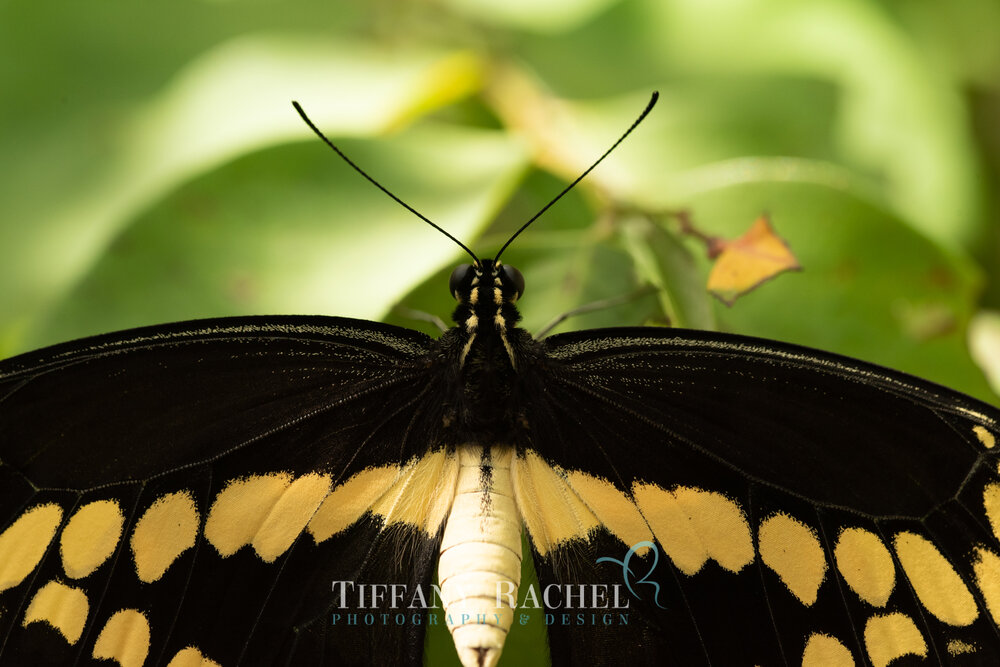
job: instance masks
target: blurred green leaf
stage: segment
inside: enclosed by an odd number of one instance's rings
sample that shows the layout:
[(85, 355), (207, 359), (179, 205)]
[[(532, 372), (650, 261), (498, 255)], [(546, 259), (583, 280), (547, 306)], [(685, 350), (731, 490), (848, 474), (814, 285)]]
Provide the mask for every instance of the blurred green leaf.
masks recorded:
[(657, 288), (661, 307), (669, 325), (678, 327), (710, 330), (715, 328), (714, 315), (706, 287), (705, 276), (700, 273), (689, 249), (671, 234), (647, 219), (632, 217), (621, 222), (622, 236), (626, 247), (641, 277)]
[[(49, 336), (19, 341), (47, 310), (52, 310), (106, 253), (113, 238), (127, 228), (138, 215), (187, 180), (240, 156), (270, 145), (313, 136), (290, 107), (291, 99), (299, 99), (314, 115), (314, 120), (332, 134), (373, 135), (399, 124), (419, 110), (429, 109), (466, 94), (477, 80), (475, 60), (466, 54), (416, 50), (389, 55), (364, 46), (311, 44), (285, 38), (259, 37), (231, 41), (195, 60), (175, 81), (108, 140), (111, 153), (86, 175), (91, 187), (84, 193), (74, 188), (38, 200), (32, 210), (21, 213), (21, 224), (0, 226), (0, 243), (10, 260), (0, 264), (0, 281), (20, 288), (0, 294), (0, 310), (7, 324), (0, 329), (0, 340), (6, 339), (8, 352), (67, 334), (106, 329), (97, 325), (75, 329), (62, 324)], [(516, 148), (483, 147), (483, 160), (468, 165), (471, 174), (481, 167), (497, 167), (489, 178), (499, 187), (510, 179), (499, 172), (511, 170)], [(46, 172), (36, 172), (6, 185), (21, 189), (20, 203), (49, 188)], [(481, 196), (490, 196), (486, 182), (475, 181)], [(366, 310), (368, 316), (382, 312), (378, 307)], [(80, 302), (78, 310), (99, 306)], [(231, 238), (246, 230), (228, 229)], [(120, 325), (121, 319), (110, 318), (107, 324)], [(135, 262), (132, 267), (148, 266), (147, 262)], [(145, 306), (135, 314), (149, 315)], [(115, 293), (101, 290), (112, 301)]]
[[(904, 220), (947, 243), (967, 243), (975, 234), (982, 194), (968, 121), (961, 99), (940, 67), (926, 57), (922, 45), (910, 36), (877, 4), (860, 0), (822, 0), (805, 4), (777, 0), (749, 3), (736, 0), (705, 2), (665, 2), (645, 0), (617, 5), (604, 19), (563, 35), (519, 42), (530, 65), (552, 82), (571, 82), (570, 92), (585, 98), (590, 90), (601, 90), (600, 104), (615, 94), (658, 85), (664, 95), (662, 115), (689, 108), (694, 112), (675, 142), (660, 145), (665, 153), (680, 151), (679, 159), (711, 161), (742, 156), (787, 154), (818, 159), (829, 159), (878, 181), (887, 199)], [(766, 150), (747, 154), (740, 144), (760, 139)], [(994, 39), (1000, 26), (995, 24), (984, 28)], [(801, 140), (786, 149), (783, 142)]]
[(575, 27), (598, 14), (620, 0), (548, 0), (544, 3), (533, 0), (443, 0), (445, 4), (457, 11), (470, 17), (499, 26), (517, 28), (544, 33), (558, 32)]
[[(377, 319), (415, 282), (460, 252), (446, 239), (367, 183), (315, 137), (300, 145), (262, 151), (236, 161), (185, 186), (134, 223), (110, 245), (75, 287), (58, 304), (27, 343), (36, 345), (96, 332), (158, 322), (247, 313), (290, 313), (331, 314)], [(378, 142), (342, 141), (343, 149), (414, 206), (460, 237), (471, 238), (493, 216), (522, 172), (524, 155), (519, 146), (498, 132), (426, 125)]]
[(985, 375), (995, 393), (1000, 395), (1000, 311), (983, 311), (977, 312), (972, 321), (969, 334), (972, 356)]

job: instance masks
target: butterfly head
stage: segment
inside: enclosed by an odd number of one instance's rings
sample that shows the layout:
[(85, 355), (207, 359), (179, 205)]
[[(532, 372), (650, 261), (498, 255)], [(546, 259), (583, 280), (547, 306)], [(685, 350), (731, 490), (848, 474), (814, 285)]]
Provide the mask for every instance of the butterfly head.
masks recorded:
[(514, 325), (520, 318), (515, 304), (524, 292), (525, 286), (524, 277), (517, 268), (494, 260), (478, 260), (474, 263), (460, 265), (453, 271), (449, 283), (449, 289), (458, 304), (453, 316), (455, 322), (470, 332), (477, 330), (481, 322), (493, 322), (498, 329), (505, 329)]

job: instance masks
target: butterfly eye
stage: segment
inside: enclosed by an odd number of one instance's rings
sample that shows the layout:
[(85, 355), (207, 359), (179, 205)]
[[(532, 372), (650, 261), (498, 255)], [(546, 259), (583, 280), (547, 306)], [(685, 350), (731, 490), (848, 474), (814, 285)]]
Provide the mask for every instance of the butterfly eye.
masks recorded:
[(454, 269), (449, 280), (449, 289), (452, 295), (458, 298), (458, 294), (467, 290), (471, 283), (474, 272), (474, 267), (470, 264), (463, 264)]
[(525, 281), (521, 272), (516, 268), (512, 266), (504, 264), (501, 268), (503, 275), (504, 281), (515, 288), (517, 294), (517, 298), (519, 298), (523, 295), (525, 288)]

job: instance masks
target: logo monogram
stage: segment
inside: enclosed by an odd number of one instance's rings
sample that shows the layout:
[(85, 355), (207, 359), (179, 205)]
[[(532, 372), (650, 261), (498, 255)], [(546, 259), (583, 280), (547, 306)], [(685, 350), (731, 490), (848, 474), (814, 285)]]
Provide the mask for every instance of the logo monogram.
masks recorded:
[[(667, 608), (659, 602), (660, 587), (659, 583), (648, 579), (658, 565), (659, 555), (656, 545), (649, 541), (642, 541), (633, 545), (626, 554), (623, 560), (607, 557), (598, 558), (596, 563), (609, 562), (617, 564), (622, 567), (624, 583), (631, 594), (638, 600), (643, 600), (633, 587), (633, 583), (637, 585), (644, 584), (653, 587), (653, 601), (659, 608)], [(629, 566), (631, 560), (641, 548), (649, 548), (652, 554), (652, 561), (647, 572), (638, 579)]]

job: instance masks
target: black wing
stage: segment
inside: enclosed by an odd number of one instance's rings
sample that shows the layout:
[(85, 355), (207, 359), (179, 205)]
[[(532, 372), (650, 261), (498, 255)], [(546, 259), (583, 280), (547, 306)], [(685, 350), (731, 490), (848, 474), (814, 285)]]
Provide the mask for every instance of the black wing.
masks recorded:
[(381, 611), (358, 605), (357, 589), (332, 582), (429, 584), (440, 535), (425, 506), (400, 510), (395, 506), (428, 488), (414, 489), (413, 463), (436, 448), (441, 416), (426, 408), (435, 388), (428, 360), (429, 337), (405, 329), (346, 319), (288, 317), (224, 319), (153, 327), (78, 341), (7, 360), (0, 364), (0, 665), (87, 663), (91, 657), (113, 657), (123, 664), (165, 665), (174, 658), (204, 658), (226, 666), (288, 664), (420, 664), (423, 651), (423, 623), (367, 625), (348, 614)]
[[(756, 339), (677, 330), (621, 329), (571, 333), (547, 339), (548, 358), (528, 374), (523, 394), (532, 399), (525, 412), (528, 436), (519, 445), (520, 476), (535, 479), (518, 490), (541, 584), (617, 584), (630, 609), (616, 609), (609, 593), (591, 601), (586, 615), (551, 607), (550, 640), (554, 664), (759, 665), (885, 665), (904, 655), (926, 657), (926, 664), (1000, 665), (1000, 456), (1000, 411), (961, 394), (906, 375), (842, 357)], [(533, 499), (545, 505), (545, 514), (531, 510)]]

